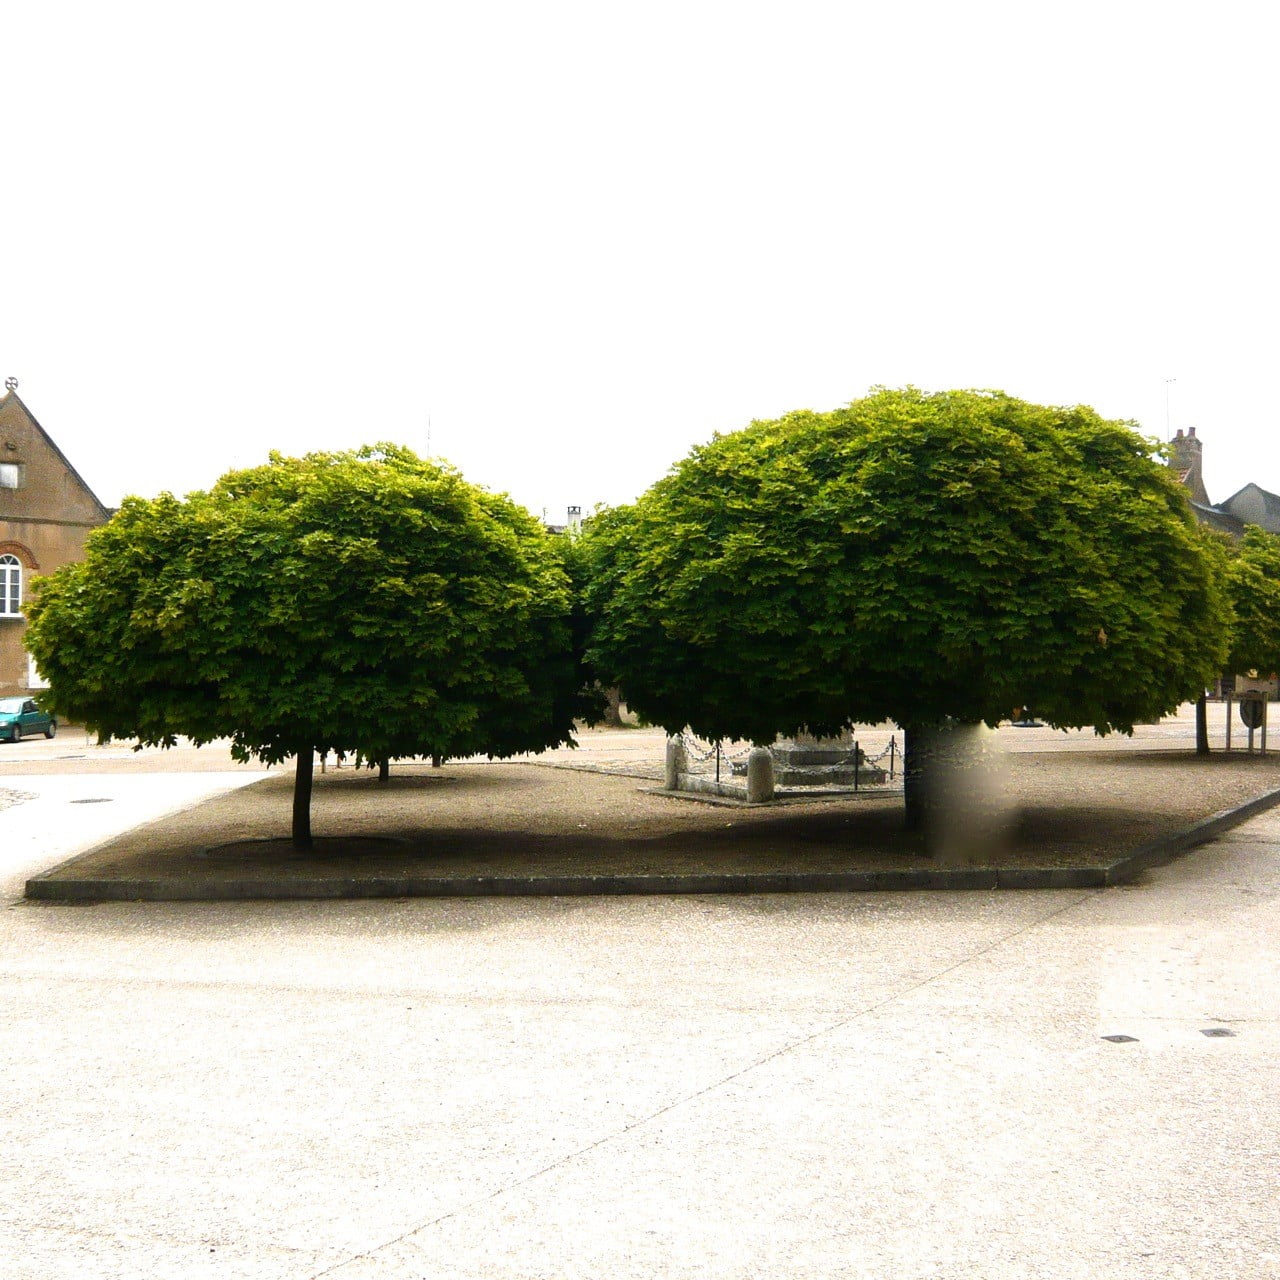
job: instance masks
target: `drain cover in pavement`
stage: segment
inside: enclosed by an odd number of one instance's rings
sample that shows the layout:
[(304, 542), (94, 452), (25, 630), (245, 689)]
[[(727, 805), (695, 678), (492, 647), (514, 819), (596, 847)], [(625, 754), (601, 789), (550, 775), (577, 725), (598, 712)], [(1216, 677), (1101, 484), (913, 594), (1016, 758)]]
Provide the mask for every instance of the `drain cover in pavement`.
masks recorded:
[(97, 798), (85, 798), (72, 800), (71, 803), (76, 804), (86, 804), (107, 803), (112, 802), (110, 797), (99, 797)]
[(1230, 1037), (1236, 1034), (1233, 1030), (1226, 1028), (1216, 1027), (1214, 1028), (1202, 1029), (1201, 1034), (1207, 1037), (1215, 1038)]
[(1129, 1035), (1121, 1034), (1116, 1034), (1112, 1035), (1105, 1035), (1100, 1038), (1115, 1043), (1119, 1043), (1136, 1042), (1137, 1038)]

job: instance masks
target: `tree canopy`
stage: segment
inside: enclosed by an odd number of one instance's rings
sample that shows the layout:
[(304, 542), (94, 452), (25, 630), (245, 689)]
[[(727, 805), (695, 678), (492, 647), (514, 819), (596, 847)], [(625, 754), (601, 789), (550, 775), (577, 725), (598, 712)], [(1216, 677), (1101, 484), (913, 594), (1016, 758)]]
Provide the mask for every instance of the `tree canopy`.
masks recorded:
[(1280, 670), (1280, 537), (1255, 526), (1246, 529), (1242, 541), (1231, 548), (1226, 580), (1235, 618), (1231, 647), (1225, 669), (1232, 674), (1256, 670), (1265, 677)]
[(805, 726), (817, 733), (887, 718), (905, 726), (1000, 720), (1024, 704), (1053, 726), (1122, 730), (1170, 711), (1215, 675), (1226, 655), (1229, 609), (1220, 581), (1224, 553), (1199, 529), (1180, 487), (1129, 423), (1105, 420), (1089, 407), (1045, 408), (994, 391), (928, 393), (910, 389), (878, 391), (833, 413), (800, 411), (720, 437), (697, 449), (632, 505), (604, 512), (590, 523), (583, 538), (592, 571), (587, 603), (594, 623), (588, 654), (606, 681), (620, 683), (629, 706), (673, 732), (687, 725), (703, 735), (767, 741)]
[[(236, 756), (274, 762), (296, 754), (309, 771), (312, 752), (338, 751), (372, 761), (427, 754), (508, 756), (568, 742), (575, 718), (593, 712), (580, 661), (581, 620), (567, 545), (510, 500), (467, 484), (456, 471), (387, 444), (291, 459), (273, 453), (267, 465), (227, 474), (208, 492), (128, 499), (108, 524), (91, 535), (84, 559), (38, 582), (26, 641), (51, 686), (46, 703), (104, 735), (170, 746), (180, 734), (200, 743), (229, 736)], [(295, 806), (295, 838), (308, 843), (309, 828), (299, 830)]]

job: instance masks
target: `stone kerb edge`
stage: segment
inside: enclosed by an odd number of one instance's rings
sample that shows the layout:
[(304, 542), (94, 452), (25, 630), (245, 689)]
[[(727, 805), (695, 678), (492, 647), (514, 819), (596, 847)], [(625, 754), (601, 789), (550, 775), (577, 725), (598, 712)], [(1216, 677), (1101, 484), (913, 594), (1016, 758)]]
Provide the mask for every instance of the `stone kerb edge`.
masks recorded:
[(1230, 809), (1223, 810), (1181, 831), (1142, 846), (1105, 868), (1106, 884), (1111, 885), (1130, 883), (1145, 870), (1166, 864), (1248, 820), (1280, 804), (1280, 787)]

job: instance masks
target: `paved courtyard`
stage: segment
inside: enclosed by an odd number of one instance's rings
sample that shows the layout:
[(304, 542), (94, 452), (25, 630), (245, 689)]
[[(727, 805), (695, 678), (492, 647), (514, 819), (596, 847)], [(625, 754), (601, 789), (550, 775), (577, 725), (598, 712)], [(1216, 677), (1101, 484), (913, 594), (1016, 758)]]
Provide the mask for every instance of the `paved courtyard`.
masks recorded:
[(1280, 815), (1273, 811), (1130, 887), (1075, 891), (725, 897), (63, 905), (22, 901), (24, 879), (101, 836), (258, 776), (251, 772), (2, 774), (0, 790), (21, 797), (0, 814), (0, 1026), (0, 1254), (6, 1279), (266, 1277), (275, 1280), (533, 1277), (1272, 1277), (1280, 1275), (1280, 1035)]

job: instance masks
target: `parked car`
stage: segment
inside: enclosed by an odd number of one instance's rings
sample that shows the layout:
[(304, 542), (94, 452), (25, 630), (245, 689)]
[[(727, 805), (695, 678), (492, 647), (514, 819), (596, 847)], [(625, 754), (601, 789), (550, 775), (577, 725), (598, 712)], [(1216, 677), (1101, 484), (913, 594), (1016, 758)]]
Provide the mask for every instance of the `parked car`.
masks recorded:
[(53, 739), (57, 731), (56, 718), (39, 709), (34, 699), (26, 698), (0, 698), (0, 740), (18, 742), (25, 735), (43, 733), (46, 738)]

